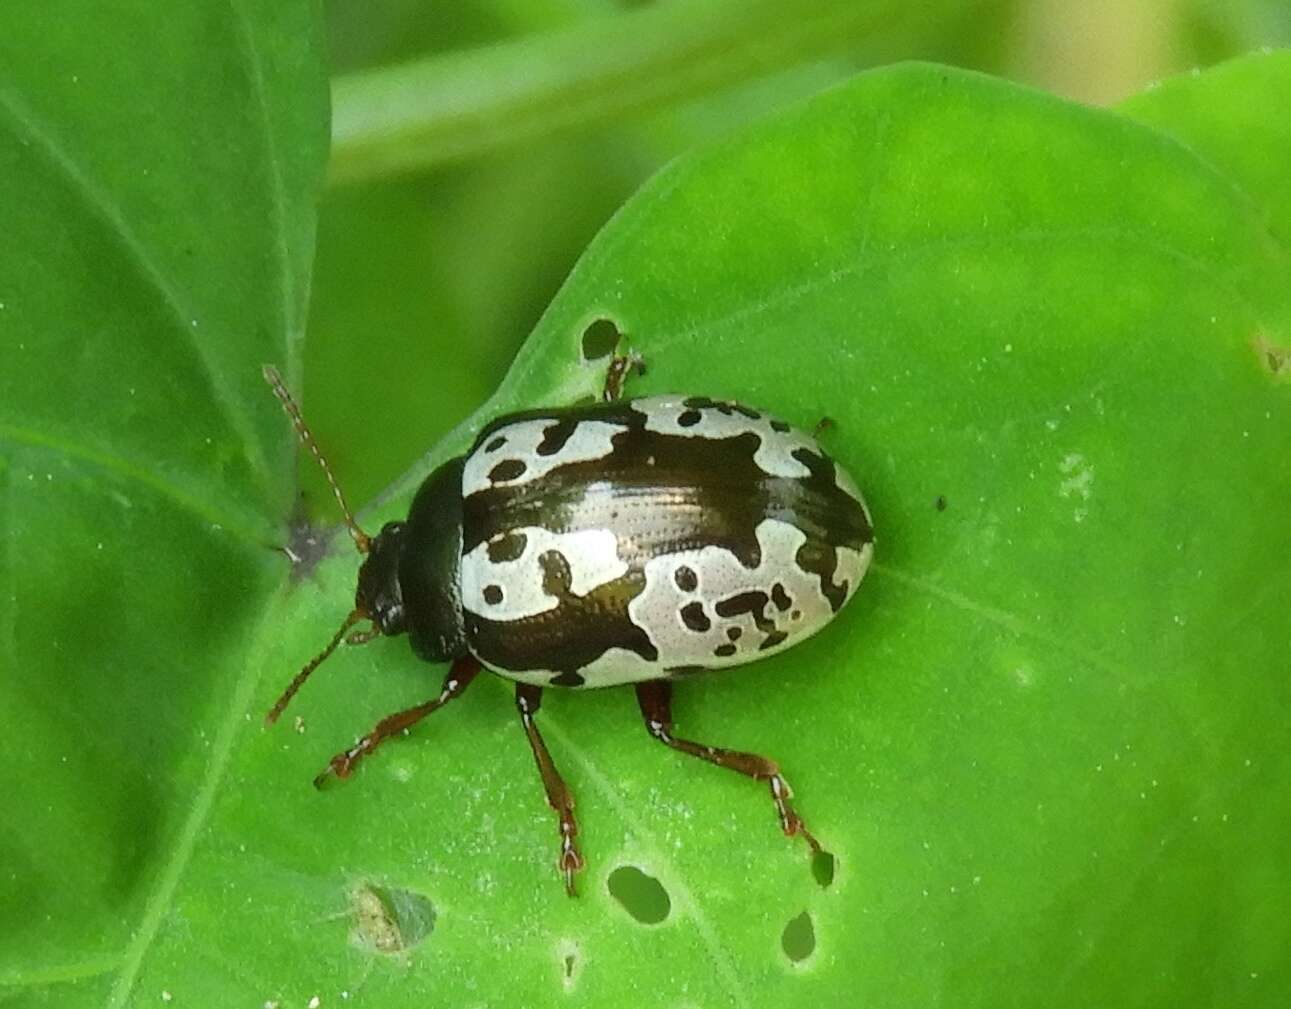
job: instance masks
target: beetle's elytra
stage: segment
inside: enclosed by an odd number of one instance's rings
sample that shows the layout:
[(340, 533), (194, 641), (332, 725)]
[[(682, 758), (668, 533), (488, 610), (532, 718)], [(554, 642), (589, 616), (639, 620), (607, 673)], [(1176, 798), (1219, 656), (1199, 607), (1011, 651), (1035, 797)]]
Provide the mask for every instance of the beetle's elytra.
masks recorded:
[(582, 869), (572, 795), (553, 763), (534, 719), (544, 687), (590, 688), (633, 683), (648, 732), (668, 746), (768, 783), (782, 828), (821, 849), (788, 801), (791, 793), (774, 760), (674, 737), (670, 709), (672, 682), (697, 672), (743, 664), (793, 645), (822, 628), (854, 593), (873, 555), (871, 519), (855, 483), (809, 435), (748, 406), (696, 397), (620, 398), (621, 386), (636, 359), (614, 357), (607, 376), (603, 403), (585, 407), (531, 411), (504, 416), (483, 429), (469, 453), (443, 464), (422, 483), (405, 522), (388, 522), (374, 538), (360, 530), (295, 404), (272, 367), (264, 371), (301, 437), (324, 468), (358, 549), (366, 555), (359, 572), (355, 606), (326, 648), (300, 671), (268, 715), (273, 723), (310, 673), (343, 641), (357, 645), (383, 635), (408, 634), (414, 651), (427, 661), (452, 663), (438, 696), (383, 720), (314, 780), (320, 786), (331, 773), (343, 779), (379, 744), (460, 695), (483, 667), (516, 682), (516, 703), (562, 837), (559, 866), (571, 895), (575, 871)]

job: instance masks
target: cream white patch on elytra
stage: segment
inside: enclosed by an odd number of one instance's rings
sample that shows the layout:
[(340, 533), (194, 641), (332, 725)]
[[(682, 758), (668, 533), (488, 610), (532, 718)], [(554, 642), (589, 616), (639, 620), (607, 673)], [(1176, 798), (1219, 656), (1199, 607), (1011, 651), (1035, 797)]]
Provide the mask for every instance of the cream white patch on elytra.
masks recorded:
[[(806, 541), (805, 533), (789, 523), (765, 518), (755, 530), (761, 554), (758, 566), (747, 568), (727, 549), (712, 545), (651, 558), (645, 565), (646, 587), (628, 606), (629, 618), (646, 632), (660, 653), (661, 666), (700, 665), (715, 668), (738, 665), (780, 650), (820, 630), (835, 613), (821, 590), (819, 578), (803, 570), (796, 562), (796, 552)], [(761, 614), (765, 621), (761, 629), (750, 611), (724, 617), (718, 612), (721, 602), (748, 592), (764, 592), (769, 599)], [(609, 677), (637, 671), (627, 662), (620, 668), (605, 668), (596, 685), (630, 681)], [(680, 587), (676, 569), (684, 566), (696, 574), (694, 589)], [(702, 618), (683, 619), (683, 607), (695, 604)], [(784, 638), (763, 649), (770, 626)], [(784, 609), (772, 598), (775, 594), (788, 601)], [(781, 593), (773, 591), (778, 583)]]
[(859, 551), (845, 546), (836, 547), (837, 564), (834, 580), (840, 583), (846, 579), (847, 585), (845, 601), (851, 598), (868, 569), (874, 553), (873, 543), (865, 543)]
[(462, 605), (465, 610), (495, 621), (516, 620), (547, 612), (558, 607), (558, 600), (543, 589), (544, 571), (539, 558), (549, 550), (559, 551), (570, 568), (570, 591), (575, 595), (585, 595), (597, 587), (626, 574), (628, 567), (618, 556), (616, 536), (608, 529), (591, 529), (557, 534), (540, 527), (526, 526), (509, 532), (509, 536), (524, 535), (524, 549), (514, 560), (494, 561), (489, 556), (489, 543), (481, 543), (463, 556), (461, 572)]
[[(645, 429), (666, 435), (704, 438), (718, 440), (737, 437), (742, 434), (751, 432), (759, 436), (760, 444), (754, 455), (754, 463), (769, 475), (790, 478), (807, 478), (811, 471), (791, 455), (795, 450), (806, 449), (821, 455), (821, 449), (812, 438), (792, 427), (783, 432), (773, 429), (771, 418), (761, 413), (756, 420), (734, 409), (726, 413), (714, 407), (687, 407), (683, 397), (663, 396), (633, 400), (629, 406), (646, 416)], [(698, 420), (692, 424), (681, 424), (683, 416), (698, 414)]]
[[(559, 421), (555, 418), (540, 418), (513, 422), (495, 429), (467, 459), (464, 465), (462, 479), (462, 493), (464, 497), (494, 486), (517, 486), (537, 480), (556, 468), (568, 464), (605, 458), (613, 452), (612, 436), (627, 430), (623, 425), (596, 420), (583, 420), (578, 422), (572, 433), (559, 450), (547, 455), (537, 452), (547, 430)], [(506, 478), (496, 478), (489, 476), (501, 466)], [(519, 470), (511, 476), (510, 470)]]

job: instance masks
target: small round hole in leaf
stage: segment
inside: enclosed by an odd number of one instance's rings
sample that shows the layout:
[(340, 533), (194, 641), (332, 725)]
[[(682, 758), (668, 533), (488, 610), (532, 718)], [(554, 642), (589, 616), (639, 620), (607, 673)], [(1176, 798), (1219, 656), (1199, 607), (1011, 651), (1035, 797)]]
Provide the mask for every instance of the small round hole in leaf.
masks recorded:
[(668, 917), (671, 907), (670, 898), (666, 890), (658, 880), (634, 866), (624, 865), (612, 870), (606, 882), (610, 893), (637, 922), (651, 925), (661, 923)]
[(783, 931), (781, 941), (783, 951), (790, 960), (796, 963), (803, 961), (814, 951), (816, 942), (813, 923), (809, 912), (805, 911), (788, 922)]
[(621, 338), (621, 332), (615, 323), (607, 318), (600, 318), (591, 323), (584, 331), (582, 339), (582, 357), (588, 361), (600, 359), (613, 353)]

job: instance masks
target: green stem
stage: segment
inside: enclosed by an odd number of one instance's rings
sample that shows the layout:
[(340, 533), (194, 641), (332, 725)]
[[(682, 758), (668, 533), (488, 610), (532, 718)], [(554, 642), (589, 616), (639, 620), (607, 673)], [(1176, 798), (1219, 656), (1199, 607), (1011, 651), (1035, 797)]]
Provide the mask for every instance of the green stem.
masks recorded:
[(350, 182), (462, 159), (562, 130), (648, 111), (793, 64), (858, 46), (867, 29), (909, 28), (911, 6), (891, 0), (731, 0), (674, 0), (631, 11), (590, 19), (563, 30), (531, 36), (479, 50), (454, 53), (344, 76), (334, 82), (331, 181)]

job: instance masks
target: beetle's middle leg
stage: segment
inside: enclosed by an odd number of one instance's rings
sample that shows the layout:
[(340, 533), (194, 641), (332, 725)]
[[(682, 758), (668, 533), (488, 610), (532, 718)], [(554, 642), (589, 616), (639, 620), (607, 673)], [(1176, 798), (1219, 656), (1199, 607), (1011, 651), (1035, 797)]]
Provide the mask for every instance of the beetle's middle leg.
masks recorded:
[(533, 718), (540, 707), (542, 688), (531, 684), (516, 683), (516, 704), (542, 779), (548, 803), (558, 813), (561, 838), (561, 849), (558, 866), (563, 876), (567, 893), (575, 897), (574, 873), (582, 869), (584, 862), (575, 841), (578, 830), (574, 814), (574, 798), (555, 765)]
[(385, 740), (400, 733), (461, 694), (481, 670), (479, 661), (470, 656), (454, 660), (438, 696), (424, 703), (386, 717), (352, 747), (335, 755), (325, 770), (315, 777), (314, 786), (321, 789), (332, 774), (341, 779), (348, 778), (357, 763), (373, 751)]
[(671, 682), (664, 680), (653, 680), (636, 684), (637, 698), (647, 729), (654, 738), (672, 748), (761, 781), (767, 781), (781, 826), (786, 836), (801, 835), (815, 853), (823, 850), (809, 831), (788, 800), (792, 793), (776, 762), (755, 754), (710, 746), (675, 737), (672, 733), (671, 700)]

